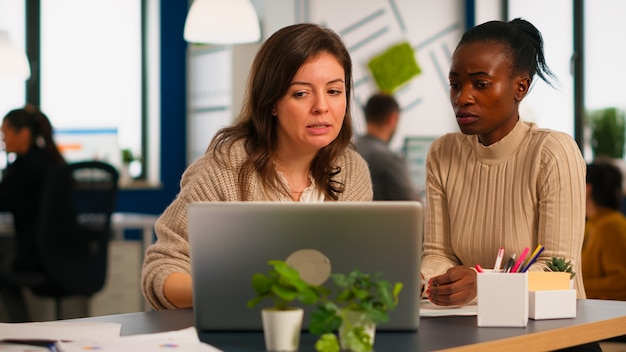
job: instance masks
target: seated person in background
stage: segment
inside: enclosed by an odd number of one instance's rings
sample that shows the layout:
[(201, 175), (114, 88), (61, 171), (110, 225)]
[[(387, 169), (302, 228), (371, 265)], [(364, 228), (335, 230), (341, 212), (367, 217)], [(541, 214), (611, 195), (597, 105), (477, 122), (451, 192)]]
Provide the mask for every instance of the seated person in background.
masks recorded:
[[(516, 253), (518, 257), (526, 246), (532, 251), (539, 243), (546, 249), (529, 271), (544, 271), (546, 261), (552, 257), (563, 257), (573, 262), (576, 271), (580, 272), (580, 256), (584, 231), (585, 163), (577, 144), (569, 134), (541, 128), (520, 119), (519, 105), (529, 92), (535, 74), (549, 83), (553, 75), (545, 61), (542, 35), (535, 26), (523, 19), (515, 19), (509, 22), (490, 21), (469, 29), (463, 36), (453, 54), (449, 73), (450, 101), (461, 132), (446, 134), (433, 142), (427, 155), (426, 172), (427, 192), (423, 258), (421, 268), (422, 274), (429, 283), (424, 292), (434, 304), (445, 306), (465, 305), (477, 296), (476, 272), (473, 268), (477, 263), (484, 268), (493, 268), (499, 248), (505, 248), (505, 259)], [(582, 275), (575, 275), (577, 298), (585, 298)]]
[(3, 119), (1, 128), (6, 152), (15, 154), (15, 160), (9, 163), (2, 177), (0, 184), (0, 210), (12, 213), (14, 219), (16, 254), (13, 264), (13, 269), (17, 271), (37, 271), (41, 269), (36, 240), (40, 203), (45, 173), (54, 166), (66, 164), (53, 139), (52, 127), (46, 115), (30, 104), (24, 108), (10, 111)]
[(278, 30), (262, 44), (251, 67), (246, 96), (240, 116), (234, 124), (219, 131), (210, 144), (206, 154), (191, 165), (182, 176), (180, 193), (160, 217), (155, 226), (158, 241), (147, 249), (142, 272), (142, 287), (144, 295), (155, 309), (161, 309), (192, 306), (192, 291), (186, 209), (188, 203), (196, 201), (273, 201), (296, 202), (349, 201), (372, 201), (372, 188), (367, 164), (350, 146), (352, 135), (350, 105), (352, 85), (351, 58), (341, 38), (331, 30), (314, 24), (297, 24)]
[(586, 206), (587, 221), (585, 227), (585, 235), (582, 250), (582, 277), (584, 282), (587, 298), (600, 299), (626, 300), (626, 218), (619, 210), (623, 194), (622, 189), (622, 175), (619, 169), (608, 162), (596, 162), (587, 165)]
[(393, 96), (381, 93), (369, 97), (364, 110), (367, 127), (367, 133), (356, 140), (355, 145), (356, 149), (367, 162), (370, 170), (374, 193), (374, 200), (419, 200), (419, 196), (410, 176), (405, 160), (399, 155), (390, 150), (388, 144), (397, 129), (400, 113), (399, 105)]

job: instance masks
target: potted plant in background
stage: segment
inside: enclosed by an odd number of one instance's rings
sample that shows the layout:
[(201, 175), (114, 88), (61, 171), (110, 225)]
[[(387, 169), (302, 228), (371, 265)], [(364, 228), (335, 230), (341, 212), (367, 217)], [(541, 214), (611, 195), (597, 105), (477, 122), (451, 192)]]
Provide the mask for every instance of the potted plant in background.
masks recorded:
[[(311, 316), (310, 332), (320, 336), (316, 344), (316, 350), (322, 352), (337, 352), (341, 349), (361, 352), (372, 351), (374, 342), (376, 324), (380, 324), (388, 321), (388, 312), (396, 308), (398, 301), (398, 296), (402, 288), (402, 283), (397, 282), (393, 286), (381, 277), (380, 273), (372, 274), (363, 273), (357, 269), (347, 274), (336, 273), (331, 275), (337, 293), (332, 300), (325, 300)], [(338, 341), (334, 331), (338, 331), (340, 337)]]
[(266, 299), (272, 299), (274, 306), (262, 309), (262, 316), (265, 342), (267, 351), (294, 351), (298, 349), (303, 317), (303, 308), (292, 306), (292, 302), (297, 301), (306, 304), (315, 304), (327, 291), (324, 287), (311, 285), (301, 279), (298, 271), (290, 266), (286, 262), (279, 260), (270, 260), (268, 263), (271, 267), (267, 274), (259, 273), (254, 274), (252, 278), (252, 284), (257, 296), (249, 300), (247, 304), (249, 308), (253, 308)]
[(626, 126), (626, 117), (623, 111), (621, 111), (614, 107), (609, 107), (602, 109), (594, 110), (589, 113), (589, 122), (591, 126), (591, 146), (595, 159), (602, 156), (617, 159), (624, 158), (624, 149)]
[[(591, 146), (594, 159), (605, 158), (609, 158), (626, 176), (626, 162), (624, 158), (626, 135), (626, 112), (615, 107), (608, 107), (601, 109), (595, 110), (588, 112), (588, 122), (591, 128)], [(626, 190), (626, 179), (625, 177), (622, 189)]]
[(120, 179), (122, 183), (128, 183), (132, 181), (132, 178), (130, 174), (130, 164), (134, 161), (134, 157), (132, 151), (129, 149), (122, 149), (121, 151), (122, 167), (120, 171)]

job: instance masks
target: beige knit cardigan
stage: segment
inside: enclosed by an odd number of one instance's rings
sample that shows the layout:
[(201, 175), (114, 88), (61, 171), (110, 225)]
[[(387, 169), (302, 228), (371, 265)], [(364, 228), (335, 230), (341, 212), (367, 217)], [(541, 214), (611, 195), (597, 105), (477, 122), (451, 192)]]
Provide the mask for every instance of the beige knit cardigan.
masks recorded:
[[(241, 141), (234, 144), (229, 156), (230, 166), (226, 167), (217, 163), (210, 151), (190, 165), (184, 173), (180, 182), (181, 189), (175, 200), (167, 208), (157, 221), (155, 227), (157, 241), (147, 249), (144, 258), (141, 281), (143, 294), (154, 309), (163, 309), (176, 308), (163, 296), (163, 285), (166, 278), (173, 273), (178, 272), (190, 273), (190, 263), (186, 207), (188, 203), (196, 201), (236, 201), (241, 199), (238, 186), (238, 172), (247, 155)], [(369, 171), (366, 163), (354, 150), (348, 149), (335, 161), (342, 171), (334, 178), (345, 185), (345, 191), (339, 195), (339, 201), (372, 201), (373, 194)], [(249, 201), (266, 201), (271, 200), (266, 194), (257, 175), (253, 175), (249, 180), (250, 197)]]

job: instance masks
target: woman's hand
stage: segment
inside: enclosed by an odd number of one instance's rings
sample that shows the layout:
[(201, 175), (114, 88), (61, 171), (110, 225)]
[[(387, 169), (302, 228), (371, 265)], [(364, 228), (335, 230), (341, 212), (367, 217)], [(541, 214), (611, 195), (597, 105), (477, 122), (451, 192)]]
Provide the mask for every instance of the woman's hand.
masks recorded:
[(469, 267), (463, 266), (456, 266), (448, 270), (445, 274), (432, 278), (429, 283), (427, 294), (431, 302), (437, 305), (446, 306), (459, 306), (467, 304), (475, 298), (477, 294), (476, 275), (476, 271)]

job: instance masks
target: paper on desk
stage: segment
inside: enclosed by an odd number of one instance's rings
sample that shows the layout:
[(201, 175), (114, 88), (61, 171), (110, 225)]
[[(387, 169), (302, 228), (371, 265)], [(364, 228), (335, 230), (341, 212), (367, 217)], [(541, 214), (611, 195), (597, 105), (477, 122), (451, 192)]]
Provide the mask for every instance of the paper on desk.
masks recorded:
[(453, 316), (477, 316), (477, 304), (475, 300), (464, 306), (439, 306), (432, 303), (426, 299), (420, 301), (420, 317), (430, 317)]
[(53, 321), (55, 322), (8, 323), (0, 323), (0, 340), (7, 339), (37, 339), (60, 340), (90, 339), (119, 338), (121, 329), (121, 324), (115, 323), (78, 323)]
[(83, 352), (87, 350), (96, 350), (100, 352), (119, 351), (124, 351), (161, 352), (167, 349), (174, 349), (178, 352), (223, 352), (214, 347), (200, 341), (197, 333), (195, 327), (191, 327), (185, 329), (160, 333), (137, 335), (120, 337), (115, 339), (84, 339), (71, 342), (62, 342), (58, 343), (59, 349), (64, 352)]

